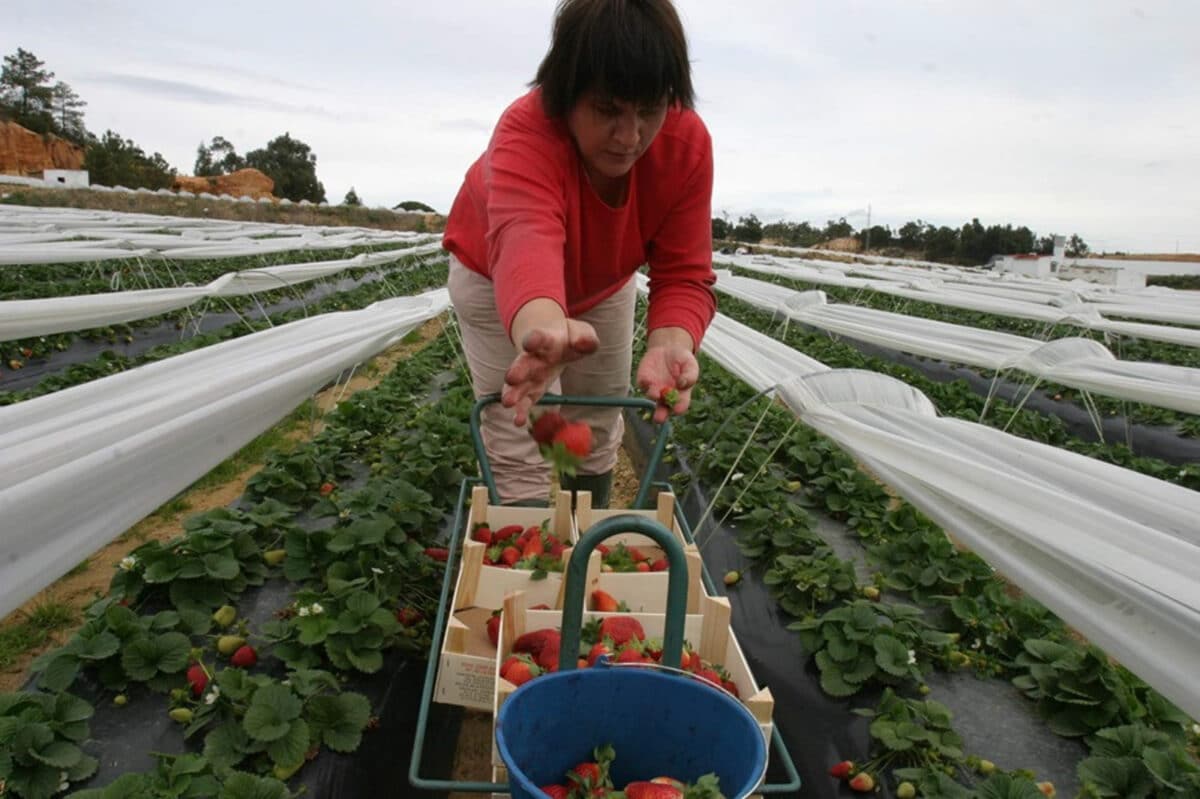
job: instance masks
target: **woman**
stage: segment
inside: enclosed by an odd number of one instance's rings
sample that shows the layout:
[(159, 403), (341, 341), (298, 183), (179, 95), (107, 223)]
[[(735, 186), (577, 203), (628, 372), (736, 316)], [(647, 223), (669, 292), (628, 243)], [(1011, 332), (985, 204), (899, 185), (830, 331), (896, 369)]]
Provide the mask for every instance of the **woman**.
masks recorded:
[[(529, 92), (505, 110), (483, 155), (472, 165), (450, 212), (443, 243), (450, 257), (449, 291), (459, 319), (476, 396), (501, 391), (502, 403), (484, 411), (484, 440), (503, 501), (545, 500), (548, 470), (526, 429), (531, 407), (546, 391), (575, 395), (624, 396), (629, 387), (636, 288), (632, 275), (642, 264), (649, 264), (650, 292), (647, 347), (637, 372), (637, 386), (656, 401), (671, 387), (679, 393), (673, 407), (660, 406), (655, 419), (686, 412), (699, 371), (695, 353), (716, 309), (711, 258), (712, 151), (709, 134), (695, 111), (685, 35), (670, 0), (563, 0), (556, 11), (551, 44)], [(624, 424), (618, 409), (565, 407), (562, 415), (589, 423), (593, 431), (593, 451), (563, 487), (592, 490), (595, 505), (605, 507)]]

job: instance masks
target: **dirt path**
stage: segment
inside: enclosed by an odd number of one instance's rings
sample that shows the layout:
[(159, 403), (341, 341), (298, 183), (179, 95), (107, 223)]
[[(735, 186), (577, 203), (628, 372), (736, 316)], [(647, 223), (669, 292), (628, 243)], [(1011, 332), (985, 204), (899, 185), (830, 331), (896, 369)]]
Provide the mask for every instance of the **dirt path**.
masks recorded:
[[(37, 608), (51, 602), (66, 605), (73, 611), (76, 622), (55, 632), (43, 645), (25, 652), (0, 674), (0, 692), (19, 690), (26, 680), (29, 664), (41, 653), (65, 643), (78, 628), (84, 609), (97, 599), (105, 595), (117, 564), (133, 549), (148, 541), (166, 541), (181, 535), (183, 516), (230, 505), (241, 496), (249, 479), (263, 467), (260, 462), (245, 469), (233, 479), (223, 484), (185, 492), (177, 499), (186, 504), (186, 514), (151, 515), (106, 546), (89, 556), (82, 565), (42, 591), (0, 622), (0, 629), (18, 624)], [(318, 413), (316, 425), (294, 421), (284, 435), (295, 444), (307, 441), (325, 427), (320, 419), (341, 401), (359, 391), (372, 388), (391, 372), (396, 363), (422, 348), (443, 330), (442, 321), (435, 318), (418, 329), (419, 339), (410, 343), (398, 344), (376, 356), (366, 368), (360, 368), (349, 383), (326, 388), (315, 396)]]

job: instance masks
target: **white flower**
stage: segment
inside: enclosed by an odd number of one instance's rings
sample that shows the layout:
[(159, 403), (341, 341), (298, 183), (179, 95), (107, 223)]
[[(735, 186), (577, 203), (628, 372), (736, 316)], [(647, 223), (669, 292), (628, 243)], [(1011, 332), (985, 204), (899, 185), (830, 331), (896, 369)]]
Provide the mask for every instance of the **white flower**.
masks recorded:
[(738, 513), (742, 512), (743, 508), (739, 503), (735, 503), (732, 507), (733, 512)]
[(740, 480), (744, 477), (744, 473), (738, 472), (733, 474), (731, 478), (731, 482), (736, 482)]
[(378, 568), (376, 567), (372, 567), (371, 570), (374, 574), (378, 575), (382, 575), (384, 573), (383, 569)]
[(982, 643), (980, 639), (976, 638), (971, 645), (971, 649), (978, 649), (981, 647)]
[(314, 615), (318, 615), (323, 613), (324, 609), (319, 603), (315, 602), (310, 606), (310, 612)]
[(131, 555), (125, 557), (120, 561), (119, 566), (120, 569), (127, 572), (133, 570), (136, 566), (138, 562), (137, 558)]
[(343, 520), (351, 518), (352, 512), (348, 509), (344, 509), (339, 512), (339, 518)]
[(1194, 735), (1200, 736), (1200, 723), (1196, 723), (1191, 726), (1191, 730)]
[(60, 779), (61, 783), (58, 789), (59, 791), (63, 791), (69, 788), (68, 772), (62, 771), (60, 774)]
[(907, 662), (910, 666), (917, 662), (915, 650), (908, 650), (908, 658)]
[(215, 703), (220, 694), (219, 686), (214, 685), (212, 689), (205, 697), (204, 701), (206, 705), (211, 705)]
[(1181, 469), (1178, 474), (1178, 478), (1183, 478), (1187, 476), (1187, 472), (1186, 469)]
[(302, 617), (306, 617), (310, 615), (310, 610), (308, 606), (303, 606), (298, 609), (298, 616)]

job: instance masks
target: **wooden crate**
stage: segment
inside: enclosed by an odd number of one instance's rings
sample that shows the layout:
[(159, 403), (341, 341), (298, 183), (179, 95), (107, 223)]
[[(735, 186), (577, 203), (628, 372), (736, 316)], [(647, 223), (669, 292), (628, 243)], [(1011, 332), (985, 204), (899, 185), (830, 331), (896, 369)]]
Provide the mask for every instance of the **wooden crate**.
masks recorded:
[[(615, 516), (630, 514), (656, 520), (673, 533), (679, 542), (683, 544), (688, 566), (688, 595), (687, 614), (700, 613), (700, 600), (704, 593), (702, 585), (702, 562), (697, 546), (687, 543), (674, 515), (675, 497), (667, 492), (659, 493), (655, 510), (592, 509), (590, 492), (582, 491), (577, 494), (575, 514), (579, 535), (583, 535), (596, 523)], [(589, 562), (585, 592), (585, 607), (593, 591), (603, 590), (622, 601), (634, 612), (665, 613), (668, 578), (667, 572), (638, 572), (620, 573), (602, 571), (598, 558), (593, 557)], [(611, 546), (617, 543), (636, 547), (654, 559), (663, 556), (663, 551), (649, 537), (636, 533), (627, 533), (614, 536), (606, 540), (605, 544)]]
[[(468, 539), (477, 523), (487, 523), (495, 529), (511, 524), (539, 525), (549, 516), (551, 531), (565, 541), (572, 541), (573, 522), (568, 492), (560, 492), (553, 509), (497, 506), (488, 504), (487, 488), (480, 486), (473, 490), (471, 510), (463, 536), (460, 567), (441, 650), (433, 701), (487, 711), (492, 710), (495, 678), (495, 650), (487, 636), (486, 626), (493, 610), (500, 609), (508, 593), (521, 592), (530, 605), (545, 604), (560, 608), (563, 574), (552, 572), (536, 580), (532, 571), (500, 568), (484, 565), (485, 544)], [(571, 551), (569, 547), (563, 553), (564, 568)]]
[[(685, 615), (684, 638), (704, 660), (722, 665), (736, 686), (741, 700), (758, 722), (769, 751), (773, 727), (772, 720), (774, 701), (769, 688), (759, 688), (731, 627), (731, 606), (728, 598), (703, 595), (700, 600), (700, 613)], [(514, 641), (526, 632), (551, 627), (562, 628), (562, 610), (528, 610), (528, 600), (518, 592), (506, 598), (501, 620), (499, 640), (494, 662), (493, 739), (493, 766), (503, 766), (494, 735), (494, 724), (500, 708), (518, 687), (498, 675), (500, 666), (511, 653)], [(661, 638), (665, 629), (665, 613), (613, 614), (584, 611), (583, 624), (594, 619), (617, 615), (629, 615), (638, 620), (649, 638)]]

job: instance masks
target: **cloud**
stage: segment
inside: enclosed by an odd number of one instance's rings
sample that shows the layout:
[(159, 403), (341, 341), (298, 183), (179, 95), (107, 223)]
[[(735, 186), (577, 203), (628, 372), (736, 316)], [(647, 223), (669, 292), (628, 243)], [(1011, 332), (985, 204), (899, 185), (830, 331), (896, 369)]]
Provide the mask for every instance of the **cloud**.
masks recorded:
[(490, 133), (493, 127), (493, 123), (480, 119), (462, 118), (442, 120), (437, 122), (437, 127), (442, 130), (476, 132)]
[(80, 82), (105, 84), (144, 94), (154, 95), (182, 102), (216, 106), (245, 108), (258, 111), (269, 111), (314, 116), (332, 119), (346, 119), (346, 113), (336, 112), (321, 106), (294, 104), (252, 95), (216, 89), (189, 82), (120, 73), (105, 72), (86, 75)]

